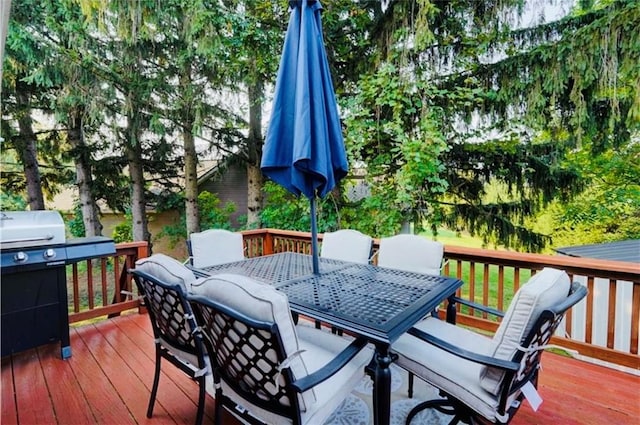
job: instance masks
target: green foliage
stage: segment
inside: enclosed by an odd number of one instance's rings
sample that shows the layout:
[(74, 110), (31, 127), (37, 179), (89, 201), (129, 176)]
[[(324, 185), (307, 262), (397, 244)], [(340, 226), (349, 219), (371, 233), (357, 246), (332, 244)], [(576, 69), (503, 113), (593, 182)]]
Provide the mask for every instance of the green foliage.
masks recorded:
[[(216, 195), (204, 190), (198, 196), (198, 203), (200, 224), (202, 230), (215, 228), (233, 230), (230, 221), (230, 217), (236, 210), (236, 205), (232, 202), (228, 202), (221, 206), (221, 201)], [(174, 247), (178, 243), (187, 239), (186, 220), (184, 209), (184, 202), (182, 202), (179, 222), (173, 225), (164, 226), (156, 237), (161, 238), (165, 237), (169, 238), (170, 247)]]
[(75, 237), (81, 237), (85, 236), (85, 229), (82, 212), (81, 205), (76, 202), (74, 206), (73, 214), (71, 218), (67, 220), (66, 224), (71, 234)]
[[(296, 197), (277, 184), (269, 181), (265, 184), (264, 189), (266, 202), (260, 216), (264, 227), (269, 228), (274, 228), (309, 232), (311, 228), (310, 201), (303, 196)], [(339, 217), (336, 206), (335, 198), (333, 192), (323, 199), (317, 199), (317, 224), (318, 232), (332, 231), (340, 228)]]
[[(522, 10), (523, 0), (435, 2), (431, 0), (390, 1), (386, 11), (375, 1), (333, 0), (322, 5), (326, 46), (343, 116), (347, 148), (352, 170), (365, 175), (372, 196), (358, 201), (347, 200), (339, 189), (318, 204), (320, 231), (350, 226), (378, 237), (396, 233), (406, 221), (469, 231), (488, 242), (536, 251), (553, 239), (635, 237), (638, 233), (637, 140), (640, 122), (640, 38), (640, 11), (637, 0), (580, 1), (570, 15), (558, 21), (514, 29), (515, 22), (504, 18)], [(23, 193), (26, 182), (20, 156), (25, 138), (18, 121), (38, 110), (56, 122), (51, 128), (37, 128), (38, 163), (41, 168), (43, 192), (51, 194), (74, 177), (70, 162), (87, 155), (94, 176), (92, 194), (120, 212), (130, 208), (130, 186), (131, 169), (142, 170), (135, 182), (137, 188), (152, 186), (140, 175), (151, 176), (162, 193), (173, 192), (184, 160), (174, 141), (187, 135), (204, 140), (213, 151), (237, 154), (239, 159), (255, 164), (261, 150), (247, 134), (248, 122), (228, 93), (242, 94), (254, 88), (252, 101), (263, 102), (261, 89), (274, 81), (289, 4), (282, 0), (232, 2), (173, 0), (150, 2), (74, 0), (13, 1), (4, 65), (2, 131), (4, 142), (1, 204), (23, 210), (17, 195)], [(266, 226), (309, 230), (309, 200), (294, 198), (267, 184), (268, 202), (262, 217)], [(227, 227), (229, 210), (206, 198), (200, 227)], [(82, 117), (82, 131), (88, 146), (72, 148), (66, 133), (71, 117)], [(162, 198), (156, 208), (177, 208), (183, 200)], [(545, 226), (535, 222), (547, 204), (554, 206), (544, 214)], [(127, 223), (120, 230), (122, 240), (132, 240)], [(184, 234), (180, 224), (168, 233), (177, 238)], [(136, 201), (138, 207), (148, 204), (149, 198)], [(184, 161), (193, 165), (194, 155)]]
[(133, 221), (131, 213), (128, 210), (125, 216), (125, 220), (117, 225), (115, 227), (112, 234), (112, 237), (115, 243), (130, 242), (134, 240), (133, 235)]
[(432, 210), (434, 201), (448, 188), (448, 182), (442, 178), (443, 168), (440, 157), (447, 148), (437, 122), (438, 110), (427, 108), (424, 96), (430, 89), (430, 84), (412, 80), (408, 75), (403, 75), (394, 64), (386, 63), (376, 73), (369, 76), (363, 76), (359, 82), (354, 95), (345, 105), (349, 112), (345, 119), (348, 152), (351, 164), (361, 164), (366, 173), (367, 182), (371, 188), (371, 197), (363, 202), (360, 208), (367, 212), (358, 219), (358, 227), (367, 229), (370, 234), (380, 236), (397, 233), (405, 220), (419, 223), (429, 216), (433, 219)]
[(223, 205), (220, 205), (221, 201), (216, 195), (204, 190), (198, 196), (198, 203), (200, 214), (201, 229), (221, 228), (222, 229), (231, 229), (230, 218), (231, 214), (236, 211), (236, 205), (232, 202), (228, 202)]
[[(592, 154), (626, 146), (638, 129), (639, 33), (630, 28), (640, 25), (640, 10), (635, 1), (582, 2), (583, 9), (561, 20), (514, 30), (506, 12), (522, 12), (522, 3), (516, 0), (498, 4), (470, 1), (446, 3), (420, 0), (390, 3), (379, 30), (371, 33), (378, 41), (381, 60), (355, 82), (352, 99), (343, 100), (350, 158), (366, 170), (373, 197), (365, 203), (380, 211), (387, 228), (399, 227), (402, 221), (429, 222), (434, 228), (442, 223), (455, 230), (466, 229), (490, 244), (537, 251), (551, 241), (550, 235), (528, 221), (554, 200), (568, 202), (592, 182), (574, 161), (566, 161), (564, 157), (584, 144)], [(504, 189), (498, 196), (489, 197), (486, 190), (495, 183)], [(377, 215), (368, 209), (367, 217)], [(605, 173), (607, 168), (595, 168)]]
[(640, 239), (640, 144), (634, 143), (622, 149), (610, 149), (594, 157), (589, 151), (589, 147), (572, 153), (568, 160), (579, 167), (587, 183), (585, 189), (570, 202), (564, 203), (557, 202), (549, 211), (552, 219), (554, 246), (560, 246), (606, 242), (629, 239)]
[(0, 194), (0, 211), (20, 211), (25, 210), (27, 206), (24, 198), (18, 195), (12, 193), (8, 193), (4, 190)]

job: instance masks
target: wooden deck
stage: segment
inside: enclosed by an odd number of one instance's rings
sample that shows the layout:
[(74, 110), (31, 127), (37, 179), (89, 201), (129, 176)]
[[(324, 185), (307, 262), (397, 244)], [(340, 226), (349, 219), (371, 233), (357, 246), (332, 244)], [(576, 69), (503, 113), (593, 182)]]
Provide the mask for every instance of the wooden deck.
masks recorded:
[[(145, 315), (132, 314), (71, 329), (72, 357), (64, 362), (59, 355), (59, 344), (53, 344), (2, 359), (2, 404), (1, 424), (194, 424), (196, 410), (197, 386), (173, 367), (164, 367), (153, 418), (146, 419), (146, 411), (153, 373), (154, 357), (150, 323)], [(545, 352), (539, 390), (544, 402), (538, 412), (533, 412), (528, 405), (521, 408), (512, 424), (637, 424), (640, 416), (640, 377)], [(215, 400), (208, 396), (205, 412), (205, 423), (212, 423)], [(225, 424), (234, 425), (239, 423), (225, 413)]]

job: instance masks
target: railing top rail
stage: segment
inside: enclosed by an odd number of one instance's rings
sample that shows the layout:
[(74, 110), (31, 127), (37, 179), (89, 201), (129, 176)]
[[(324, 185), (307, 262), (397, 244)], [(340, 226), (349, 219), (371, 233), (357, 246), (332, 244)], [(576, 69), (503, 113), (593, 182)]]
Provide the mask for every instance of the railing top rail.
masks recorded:
[(627, 262), (556, 255), (537, 254), (498, 250), (493, 250), (445, 245), (445, 256), (449, 255), (458, 258), (479, 261), (486, 259), (493, 264), (513, 265), (518, 264), (525, 264), (533, 268), (541, 268), (545, 266), (554, 266), (561, 267), (575, 273), (591, 273), (598, 271), (615, 278), (636, 281), (640, 280), (640, 265)]
[[(495, 250), (445, 245), (445, 257), (505, 266), (524, 267), (534, 269), (540, 269), (546, 266), (562, 268), (572, 274), (598, 275), (613, 279), (640, 282), (640, 265), (635, 263), (607, 260), (592, 259), (559, 255), (536, 254), (502, 250)], [(310, 232), (293, 231), (267, 228), (243, 231), (242, 233), (248, 236), (269, 234), (273, 236), (288, 237), (298, 239), (310, 239)], [(379, 239), (374, 239), (374, 247), (379, 246)], [(319, 238), (321, 241), (323, 235), (319, 233)]]
[(145, 241), (138, 241), (134, 242), (120, 242), (116, 244), (117, 249), (120, 250), (135, 248), (144, 247), (148, 246), (148, 243)]
[[(308, 232), (285, 230), (266, 228), (259, 229), (245, 230), (240, 233), (246, 236), (255, 236), (259, 235), (270, 234), (274, 236), (289, 237), (299, 239), (308, 239), (310, 242), (311, 234), (312, 233)], [(319, 239), (322, 239), (323, 234), (319, 234)]]

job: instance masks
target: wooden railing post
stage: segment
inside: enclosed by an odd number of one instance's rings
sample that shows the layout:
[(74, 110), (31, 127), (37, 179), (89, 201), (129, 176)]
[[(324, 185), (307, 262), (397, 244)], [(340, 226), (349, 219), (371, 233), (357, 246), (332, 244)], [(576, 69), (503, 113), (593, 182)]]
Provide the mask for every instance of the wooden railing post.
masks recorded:
[(267, 230), (264, 236), (263, 241), (263, 251), (264, 255), (270, 255), (274, 253), (274, 239), (272, 234)]

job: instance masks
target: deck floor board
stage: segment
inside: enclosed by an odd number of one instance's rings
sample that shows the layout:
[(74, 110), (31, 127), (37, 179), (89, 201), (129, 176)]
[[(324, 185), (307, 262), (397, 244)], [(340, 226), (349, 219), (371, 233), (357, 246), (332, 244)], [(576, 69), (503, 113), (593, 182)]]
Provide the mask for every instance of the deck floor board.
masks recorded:
[[(147, 315), (131, 314), (122, 317), (71, 328), (72, 357), (63, 361), (56, 343), (3, 358), (1, 380), (2, 424), (146, 424), (161, 425), (168, 424), (191, 425), (195, 420), (198, 385), (168, 363), (163, 367), (153, 418), (146, 418), (147, 404), (152, 383), (155, 360), (154, 346), (150, 324)], [(544, 401), (538, 412), (533, 412), (529, 406), (523, 406), (511, 423), (515, 425), (554, 424), (580, 425), (609, 423), (637, 425), (640, 414), (640, 377), (612, 369), (545, 352), (538, 390)], [(214, 399), (207, 395), (204, 424), (212, 424), (215, 406)], [(224, 425), (238, 425), (237, 421), (226, 411), (223, 415)]]

